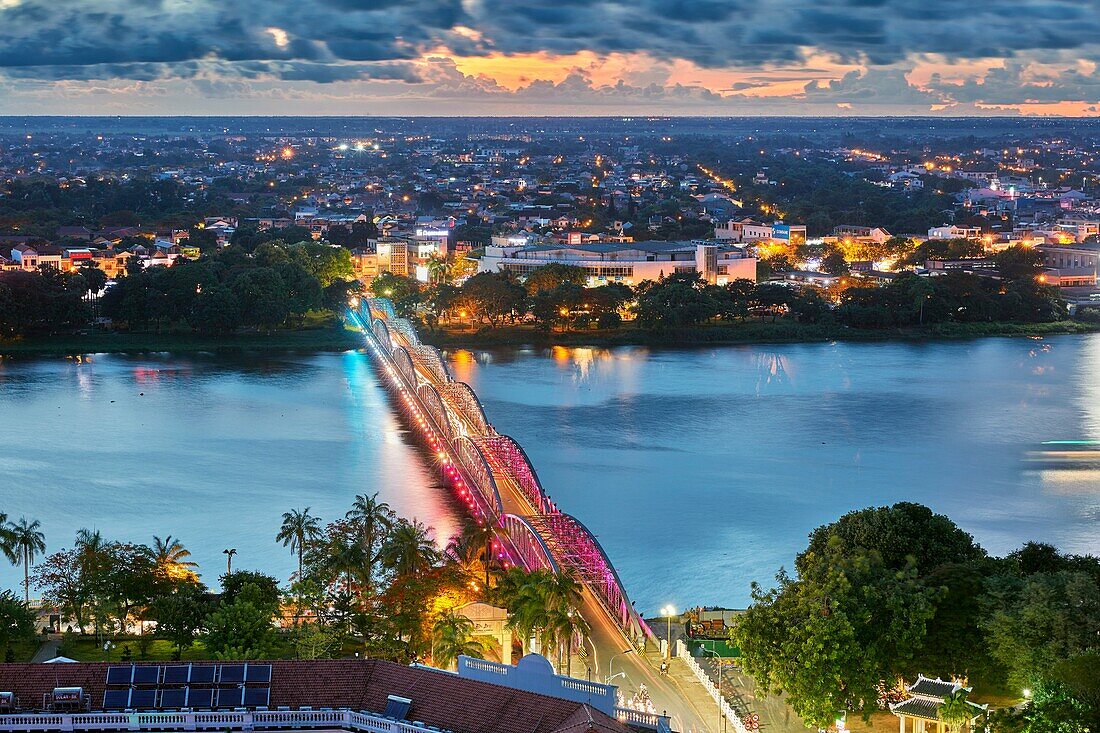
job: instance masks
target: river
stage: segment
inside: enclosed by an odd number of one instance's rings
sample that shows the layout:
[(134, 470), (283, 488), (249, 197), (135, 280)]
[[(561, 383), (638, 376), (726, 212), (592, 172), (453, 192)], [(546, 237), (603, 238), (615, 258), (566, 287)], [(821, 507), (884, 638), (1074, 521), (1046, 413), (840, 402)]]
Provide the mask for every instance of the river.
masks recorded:
[[(453, 372), (481, 395), (491, 423), (523, 444), (555, 502), (587, 523), (605, 547), (640, 610), (651, 613), (664, 604), (744, 606), (753, 580), (768, 584), (779, 566), (790, 567), (808, 532), (852, 509), (910, 499), (949, 515), (993, 553), (1006, 553), (1028, 539), (1046, 541), (1072, 552), (1100, 552), (1100, 470), (1052, 468), (1027, 462), (1028, 453), (1045, 440), (1100, 439), (1100, 336), (923, 343), (851, 343), (738, 346), (683, 350), (563, 348), (449, 352)], [(399, 513), (426, 521), (443, 540), (459, 526), (458, 511), (401, 429), (363, 354), (134, 356), (96, 355), (78, 360), (0, 360), (0, 511), (41, 518), (52, 550), (69, 543), (77, 528), (92, 525), (111, 538), (149, 542), (153, 534), (178, 536), (190, 547), (210, 583), (224, 568), (223, 548), (237, 548), (235, 566), (288, 575), (295, 561), (274, 539), (283, 510), (307, 505), (327, 520), (345, 511), (355, 493), (378, 491)], [(13, 588), (21, 572), (5, 565), (0, 581)]]

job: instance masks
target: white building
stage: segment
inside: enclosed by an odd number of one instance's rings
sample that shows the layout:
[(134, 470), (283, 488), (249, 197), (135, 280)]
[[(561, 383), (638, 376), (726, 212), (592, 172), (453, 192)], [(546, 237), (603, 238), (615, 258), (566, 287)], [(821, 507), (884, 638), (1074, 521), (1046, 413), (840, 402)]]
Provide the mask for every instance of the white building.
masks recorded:
[(756, 280), (756, 258), (746, 254), (744, 250), (727, 243), (711, 241), (642, 242), (583, 244), (531, 244), (521, 237), (495, 237), (479, 261), (479, 272), (508, 272), (522, 278), (541, 266), (554, 263), (582, 267), (587, 274), (589, 287), (618, 282), (632, 286), (646, 280), (657, 280), (676, 273), (699, 273), (709, 282), (721, 285), (736, 279)]
[(747, 243), (760, 241), (777, 240), (797, 243), (806, 241), (806, 227), (802, 225), (794, 225), (781, 222), (765, 223), (746, 218), (741, 220), (730, 220), (715, 227), (715, 237), (720, 240)]
[(933, 227), (928, 230), (928, 239), (980, 239), (982, 235), (980, 227), (961, 227), (953, 225), (946, 225), (938, 227)]

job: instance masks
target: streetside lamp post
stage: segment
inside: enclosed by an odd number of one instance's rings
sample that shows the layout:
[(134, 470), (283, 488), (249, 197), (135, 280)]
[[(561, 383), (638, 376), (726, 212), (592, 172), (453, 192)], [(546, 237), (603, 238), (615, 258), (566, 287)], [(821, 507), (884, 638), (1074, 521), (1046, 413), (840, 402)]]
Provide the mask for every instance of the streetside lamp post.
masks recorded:
[(232, 560), (234, 555), (238, 553), (236, 548), (228, 548), (223, 550), (223, 554), (227, 555), (227, 575), (232, 574)]
[(666, 648), (666, 660), (671, 660), (672, 639), (671, 634), (671, 621), (677, 614), (676, 608), (670, 604), (661, 609), (660, 614), (666, 618), (667, 625)]
[(632, 648), (629, 648), (612, 656), (608, 665), (608, 676), (605, 683), (609, 685), (616, 675), (613, 674), (613, 666), (615, 659), (621, 656), (632, 653), (636, 650)]

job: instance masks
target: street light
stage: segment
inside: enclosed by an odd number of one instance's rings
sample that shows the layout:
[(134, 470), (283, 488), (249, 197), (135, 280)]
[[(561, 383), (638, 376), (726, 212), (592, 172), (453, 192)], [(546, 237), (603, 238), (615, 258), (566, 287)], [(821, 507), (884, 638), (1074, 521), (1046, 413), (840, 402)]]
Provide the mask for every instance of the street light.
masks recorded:
[(609, 661), (608, 670), (608, 676), (606, 680), (606, 684), (610, 684), (611, 680), (614, 679), (615, 675), (613, 675), (613, 664), (616, 658), (628, 654), (635, 652), (635, 648), (628, 648), (628, 649), (613, 655)]
[(661, 609), (660, 614), (665, 617), (667, 622), (666, 651), (666, 659), (671, 660), (672, 637), (671, 636), (671, 622), (673, 617), (677, 615), (676, 607), (668, 605)]
[(227, 575), (231, 574), (232, 560), (233, 556), (238, 553), (236, 548), (232, 548), (230, 549), (223, 549), (223, 554), (227, 555)]

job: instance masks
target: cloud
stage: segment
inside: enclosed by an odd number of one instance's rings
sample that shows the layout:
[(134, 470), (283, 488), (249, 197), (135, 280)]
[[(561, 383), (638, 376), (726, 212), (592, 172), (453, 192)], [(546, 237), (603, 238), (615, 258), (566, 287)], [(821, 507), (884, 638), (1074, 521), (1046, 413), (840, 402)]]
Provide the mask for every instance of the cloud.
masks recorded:
[[(960, 13), (958, 3), (945, 0), (293, 0), (0, 0), (0, 76), (21, 85), (33, 82), (184, 81), (199, 79), (218, 94), (252, 94), (263, 81), (333, 85), (357, 83), (376, 91), (376, 82), (408, 84), (414, 96), (441, 99), (471, 93), (486, 101), (559, 104), (596, 105), (681, 102), (702, 109), (743, 104), (782, 105), (759, 99), (761, 90), (806, 104), (918, 108), (1074, 100), (1098, 103), (1096, 66), (1082, 67), (1078, 62), (1100, 62), (1100, 0), (981, 0)], [(597, 58), (642, 58), (641, 67), (622, 71), (614, 81), (573, 68), (550, 79), (524, 78), (519, 88), (505, 89), (426, 60), (436, 54), (459, 58), (574, 57), (585, 52)], [(936, 76), (922, 84), (911, 82), (914, 60), (931, 58), (943, 66), (991, 59), (993, 68), (958, 80)], [(706, 72), (705, 84), (671, 73), (683, 65)], [(728, 72), (729, 77), (716, 84), (714, 75)]]

